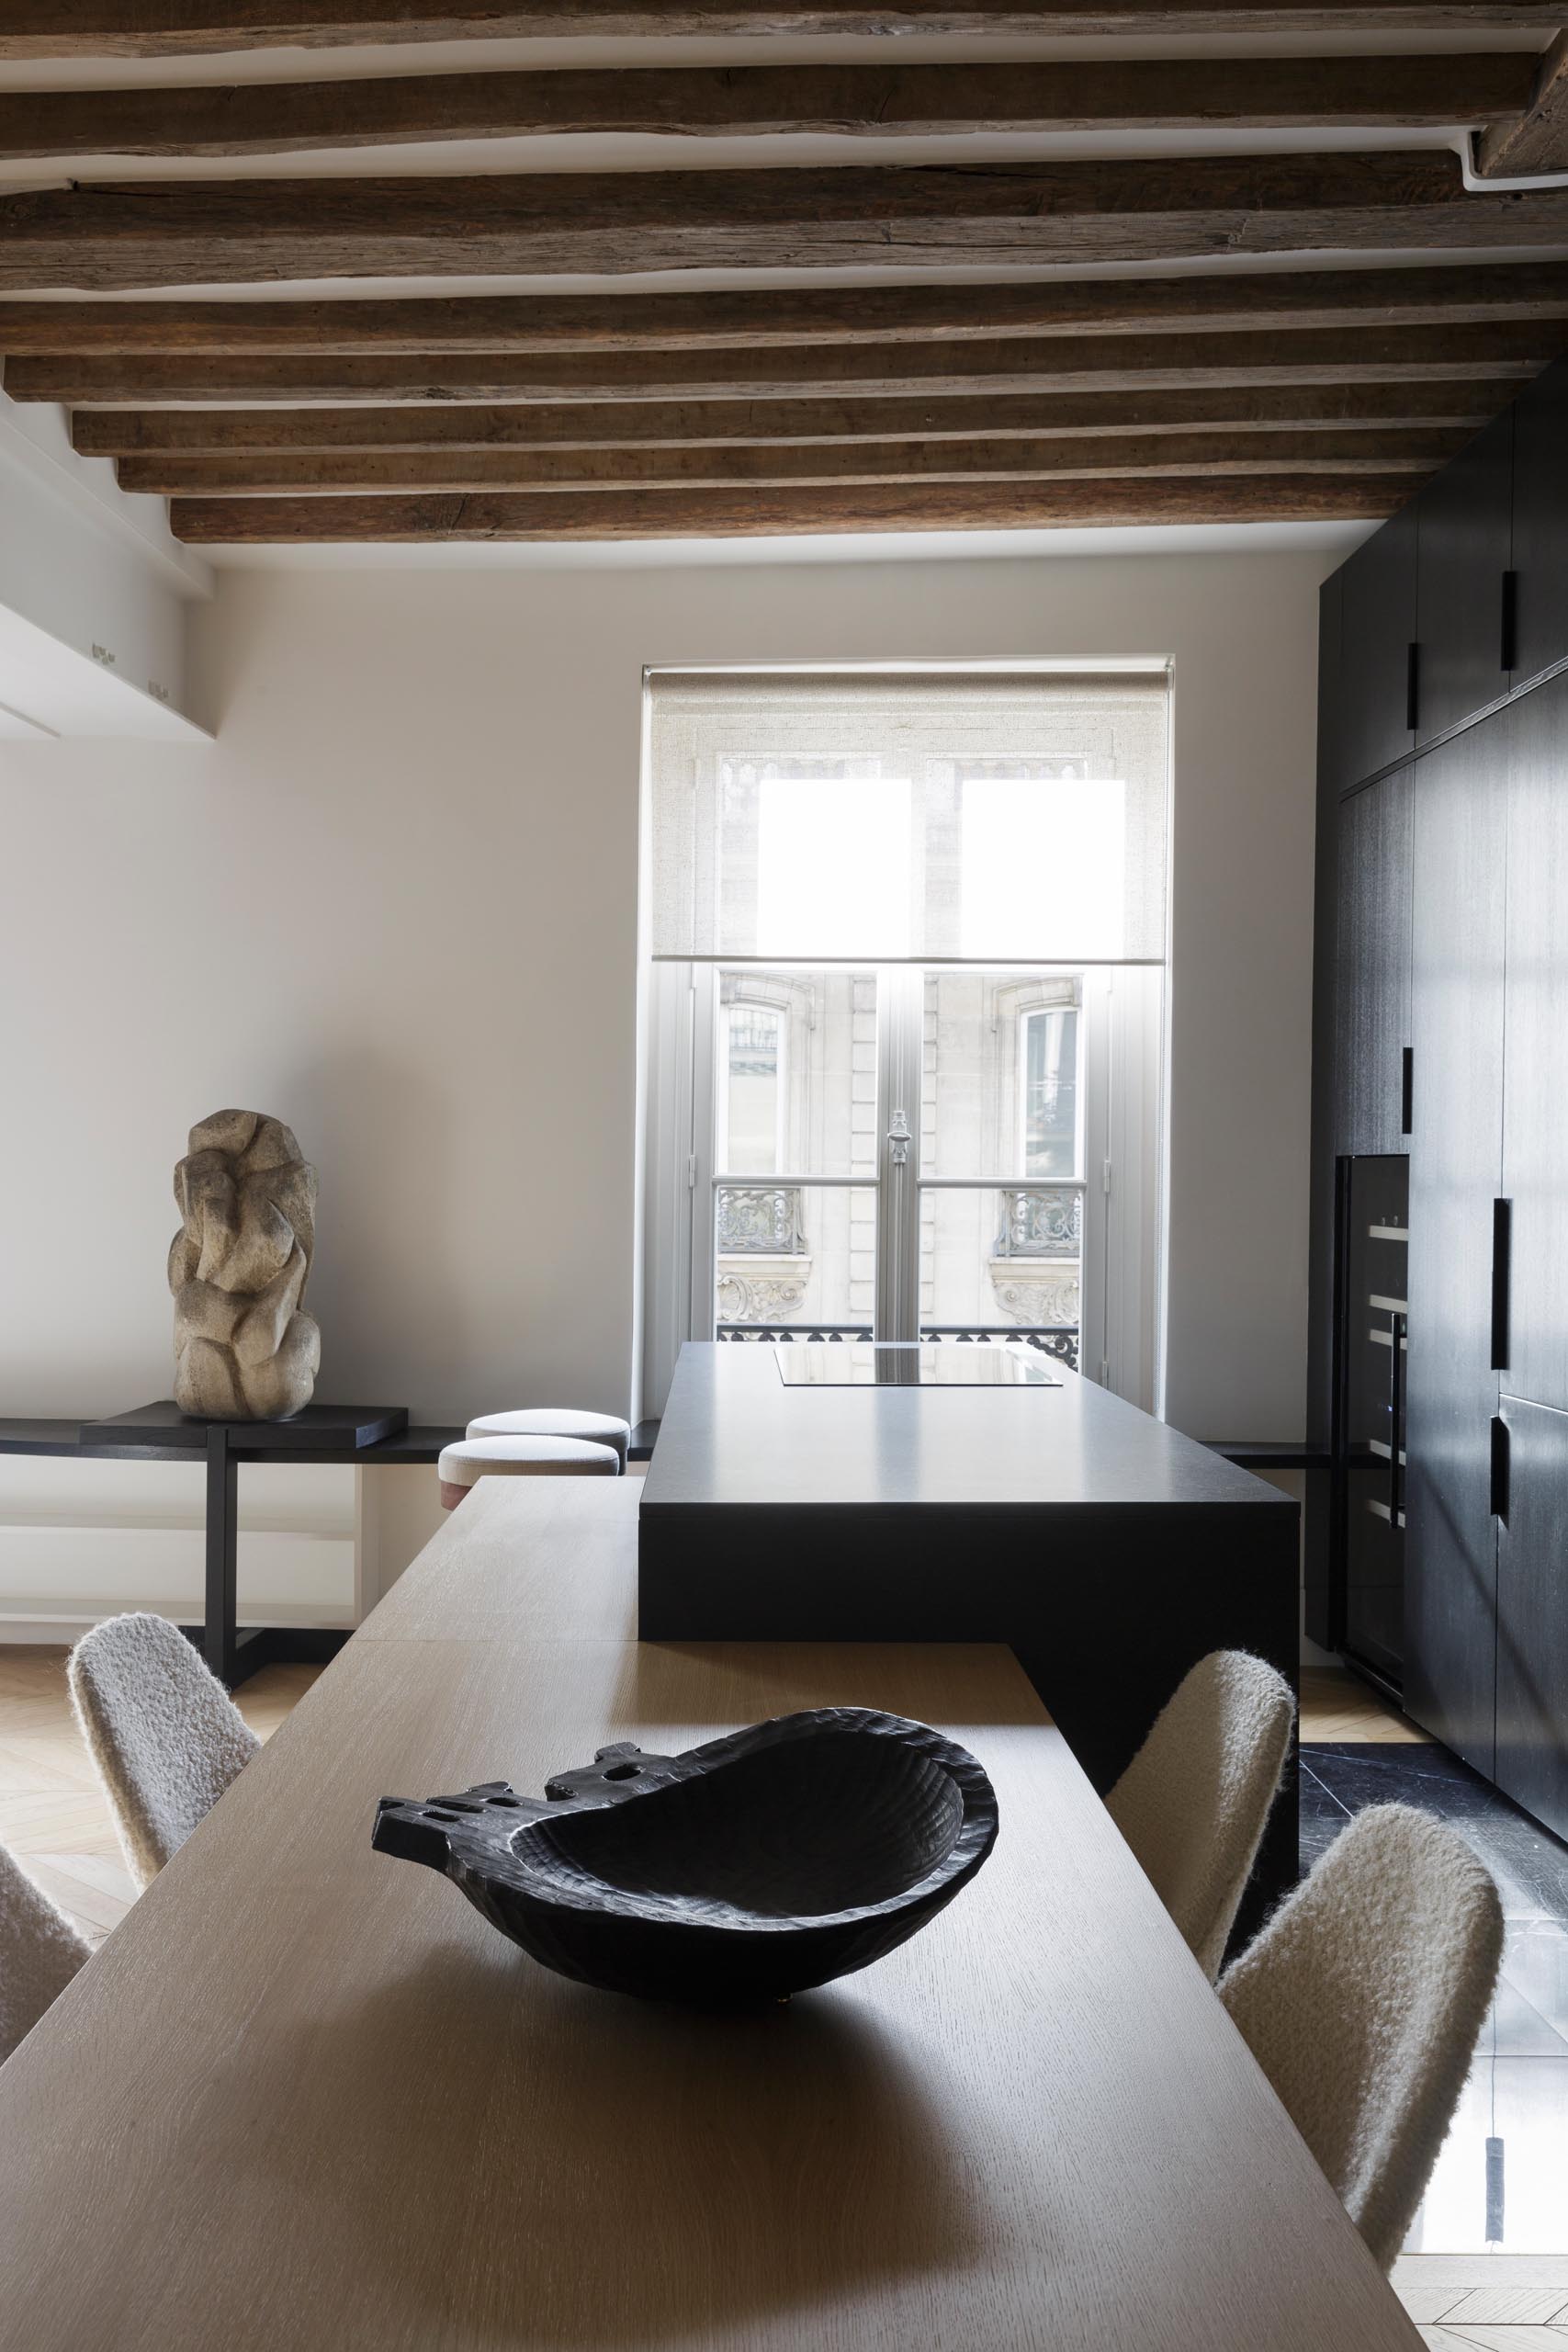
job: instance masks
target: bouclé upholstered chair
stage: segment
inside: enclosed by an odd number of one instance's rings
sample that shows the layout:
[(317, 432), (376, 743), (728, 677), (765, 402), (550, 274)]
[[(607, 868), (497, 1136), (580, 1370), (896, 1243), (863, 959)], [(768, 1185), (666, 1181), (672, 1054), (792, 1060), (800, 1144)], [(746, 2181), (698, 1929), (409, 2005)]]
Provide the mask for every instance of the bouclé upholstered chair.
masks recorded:
[(1216, 1978), (1288, 1757), (1295, 1707), (1290, 1686), (1271, 1666), (1247, 1652), (1213, 1652), (1190, 1668), (1105, 1802), (1112, 1818), (1212, 1982)]
[(178, 1628), (157, 1615), (138, 1612), (105, 1620), (83, 1637), (72, 1654), (67, 1675), (75, 1713), (107, 1794), (132, 1876), (143, 1889), (191, 1833), (261, 1745), (224, 1690)]
[(90, 1956), (88, 1945), (71, 1922), (4, 1847), (0, 1847), (0, 2060), (7, 2058)]
[(1495, 1986), (1505, 1934), (1500, 1900), (1490, 1875), (1455, 1829), (1412, 1807), (1370, 1807), (1354, 1819), (1221, 1981), (1221, 1997), (1369, 2246), (1386, 2269), (1401, 2250), (1447, 2132)]

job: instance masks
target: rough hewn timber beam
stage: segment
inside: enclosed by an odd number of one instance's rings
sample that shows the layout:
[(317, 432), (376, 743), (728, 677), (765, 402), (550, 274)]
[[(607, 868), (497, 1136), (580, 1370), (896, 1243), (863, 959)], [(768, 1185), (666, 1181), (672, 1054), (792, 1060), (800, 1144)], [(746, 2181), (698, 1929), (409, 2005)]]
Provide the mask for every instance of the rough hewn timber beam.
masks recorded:
[(1447, 425), (1475, 431), (1504, 406), (1512, 386), (1488, 381), (1311, 386), (987, 398), (979, 411), (972, 398), (589, 404), (453, 408), (80, 411), (73, 418), (73, 446), (84, 455), (110, 456), (200, 452), (266, 454), (338, 451), (654, 447), (669, 444), (714, 447), (906, 437), (1091, 435), (1108, 436), (1218, 426), (1235, 436), (1272, 429)]
[(1477, 167), (1481, 176), (1507, 177), (1568, 171), (1568, 29), (1563, 30), (1538, 63), (1528, 110), (1522, 118), (1499, 121), (1483, 132), (1478, 143)]
[(1107, 390), (1137, 384), (1172, 389), (1228, 379), (1254, 382), (1385, 380), (1396, 376), (1526, 379), (1568, 347), (1568, 320), (1490, 324), (1157, 335), (1143, 340), (1122, 335), (752, 350), (483, 356), (202, 360), (131, 356), (35, 358), (6, 362), (4, 389), (17, 401), (49, 401), (74, 407), (226, 402), (543, 401), (894, 394), (908, 388), (1012, 391), (1052, 388)]
[(211, 86), (0, 94), (0, 159), (115, 155), (212, 158), (401, 143), (542, 135), (864, 134), (880, 138), (970, 132), (1227, 127), (1269, 128), (1477, 126), (1523, 113), (1530, 99), (1537, 61), (1525, 51), (1495, 54), (1111, 61), (998, 64), (844, 65), (494, 73)]
[(1364, 518), (1389, 514), (1412, 493), (1411, 476), (1265, 476), (1208, 481), (1071, 482), (1055, 484), (867, 486), (852, 489), (739, 489), (578, 494), (556, 492), (174, 501), (169, 511), (175, 535), (191, 544), (641, 539), (911, 530), (1026, 528), (1163, 522)]
[(1466, 443), (1465, 430), (1299, 432), (978, 439), (626, 449), (130, 457), (119, 459), (118, 479), (123, 490), (169, 495), (248, 495), (328, 492), (434, 492), (539, 489), (569, 490), (939, 481), (1152, 477), (1218, 478), (1252, 474), (1430, 474)]
[(1466, 192), (1458, 156), (1448, 151), (1150, 158), (956, 168), (899, 167), (350, 179), (333, 178), (87, 184), (0, 198), (0, 286), (15, 291), (222, 284), (288, 278), (637, 271), (708, 267), (820, 268), (1148, 261), (1197, 254), (1506, 247), (1568, 242), (1568, 191), (1493, 196)]
[(983, 0), (806, 0), (793, 6), (772, 0), (644, 0), (640, 6), (625, 0), (492, 0), (492, 5), (432, 6), (427, 0), (9, 0), (0, 28), (0, 57), (141, 56), (287, 47), (493, 38), (650, 37), (677, 35), (954, 32), (1015, 37), (1037, 33), (1207, 32), (1280, 28), (1300, 31), (1359, 29), (1365, 25), (1554, 25), (1561, 0), (1045, 0), (1037, 7)]
[(10, 356), (143, 353), (210, 357), (460, 354), (925, 341), (1066, 333), (1168, 333), (1188, 328), (1377, 326), (1568, 317), (1568, 263), (1510, 263), (1321, 271), (1231, 269), (1167, 277), (659, 294), (260, 301), (14, 301), (0, 304), (0, 352)]

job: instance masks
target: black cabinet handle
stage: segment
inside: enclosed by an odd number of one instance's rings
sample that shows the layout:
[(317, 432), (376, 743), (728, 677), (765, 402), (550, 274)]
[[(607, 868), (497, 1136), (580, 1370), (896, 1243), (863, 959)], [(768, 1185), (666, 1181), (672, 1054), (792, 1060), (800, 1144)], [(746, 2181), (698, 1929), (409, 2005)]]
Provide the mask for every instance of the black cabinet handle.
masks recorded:
[(1504, 1370), (1509, 1366), (1511, 1275), (1511, 1200), (1496, 1199), (1494, 1204), (1492, 1276), (1490, 1369)]
[(1419, 648), (1417, 643), (1412, 641), (1407, 647), (1406, 673), (1406, 729), (1412, 733), (1416, 731), (1418, 725), (1418, 688)]
[(1490, 1449), (1489, 1507), (1491, 1514), (1506, 1523), (1509, 1509), (1510, 1442), (1507, 1424), (1502, 1416), (1492, 1418), (1490, 1428)]
[(1401, 1090), (1401, 1134), (1407, 1136), (1413, 1132), (1413, 1047), (1405, 1046), (1402, 1050)]
[(1517, 666), (1517, 572), (1510, 569), (1502, 574), (1500, 666), (1505, 673), (1511, 673)]
[(1402, 1506), (1401, 1485), (1401, 1464), (1404, 1376), (1404, 1357), (1406, 1320), (1404, 1315), (1394, 1314), (1391, 1324), (1390, 1428), (1389, 1435), (1390, 1464), (1388, 1504), (1391, 1528), (1398, 1528)]

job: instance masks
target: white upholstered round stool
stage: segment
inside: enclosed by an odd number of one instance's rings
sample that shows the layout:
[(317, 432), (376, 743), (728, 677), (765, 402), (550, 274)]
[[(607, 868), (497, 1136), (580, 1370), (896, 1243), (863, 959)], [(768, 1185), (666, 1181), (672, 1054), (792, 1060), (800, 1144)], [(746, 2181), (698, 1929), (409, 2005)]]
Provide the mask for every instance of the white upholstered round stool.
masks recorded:
[(548, 1408), (496, 1412), (478, 1417), (468, 1423), (467, 1438), (512, 1437), (570, 1438), (615, 1448), (622, 1471), (626, 1466), (631, 1428), (626, 1420), (603, 1413), (570, 1408)]
[(466, 1439), (443, 1448), (438, 1460), (441, 1503), (447, 1510), (455, 1508), (477, 1481), (485, 1476), (617, 1476), (621, 1465), (614, 1447), (571, 1438), (490, 1436)]

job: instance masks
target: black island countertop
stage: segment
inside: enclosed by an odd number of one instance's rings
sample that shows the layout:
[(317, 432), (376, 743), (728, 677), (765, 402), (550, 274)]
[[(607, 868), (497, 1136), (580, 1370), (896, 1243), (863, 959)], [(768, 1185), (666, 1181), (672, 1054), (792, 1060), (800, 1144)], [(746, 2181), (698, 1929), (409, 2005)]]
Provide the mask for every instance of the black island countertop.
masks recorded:
[[(1299, 1508), (1295, 1498), (1061, 1365), (1054, 1386), (785, 1386), (771, 1343), (691, 1343), (682, 1351), (643, 1489), (639, 1523), (639, 1636), (651, 1641), (1008, 1641), (1099, 1789), (1111, 1785), (1188, 1668), (1214, 1648), (1244, 1648), (1269, 1659), (1296, 1689), (1299, 1678)], [(1274, 1814), (1247, 1921), (1295, 1879), (1294, 1792)]]

